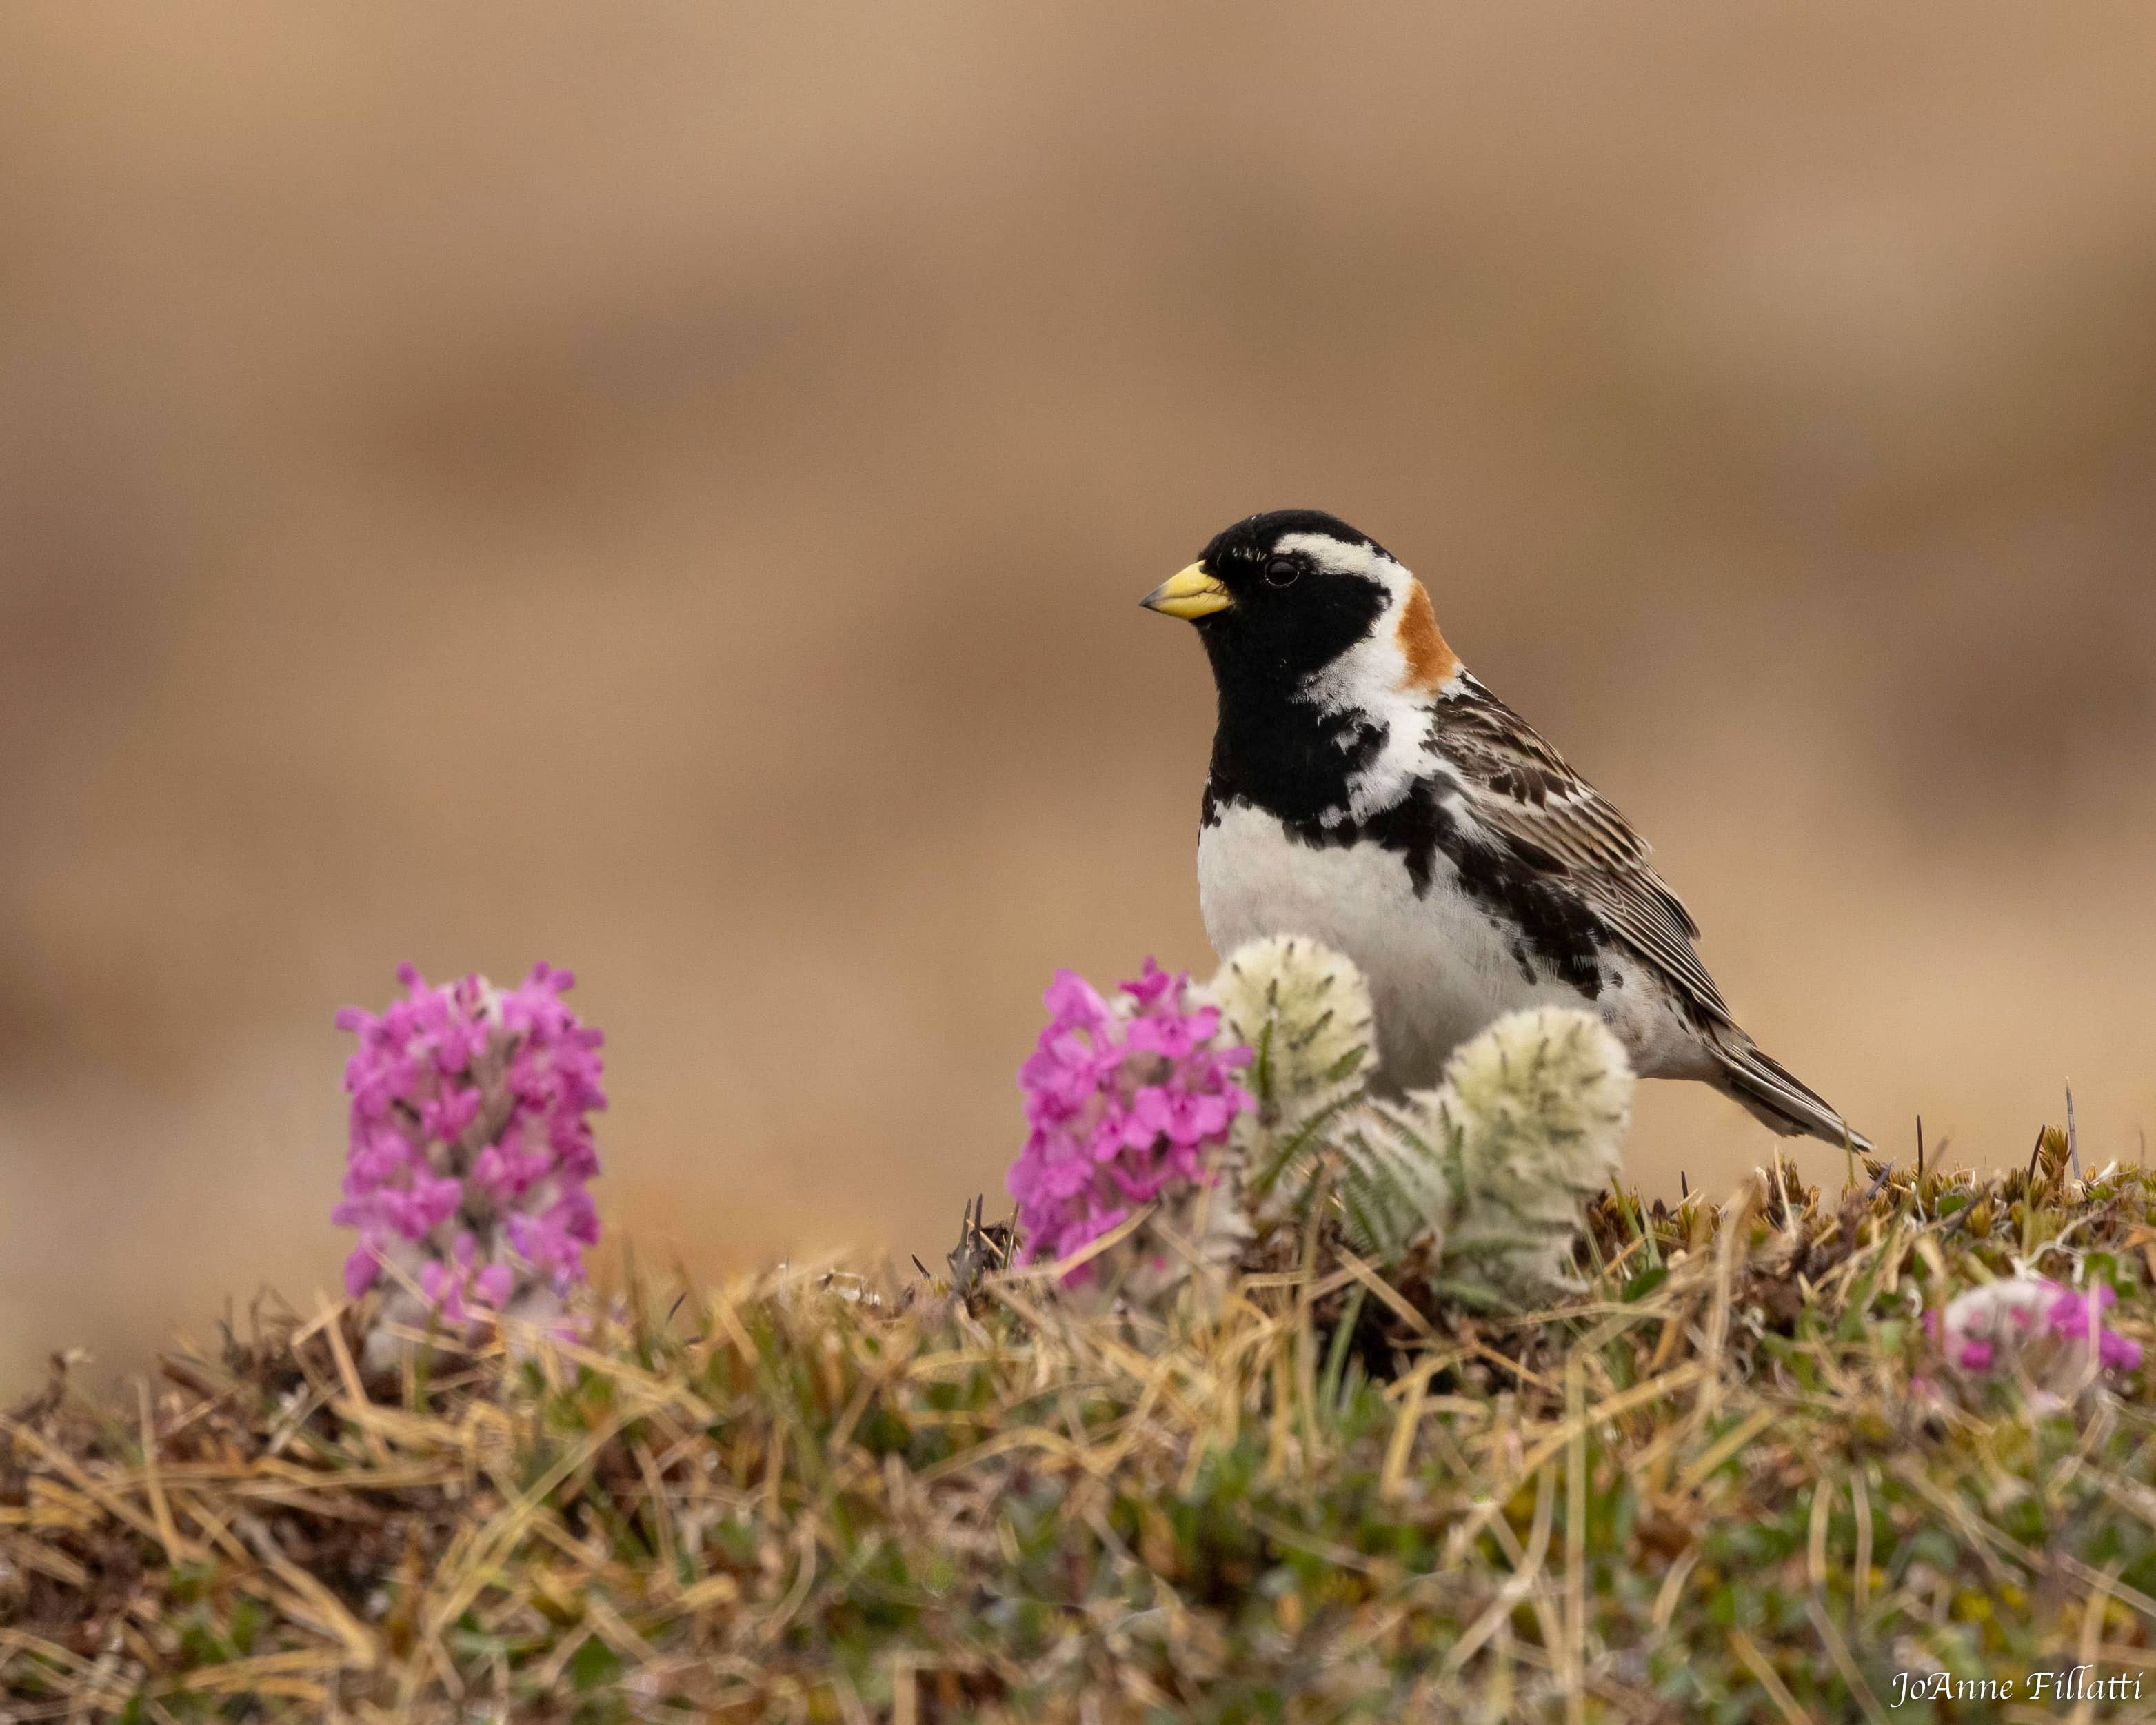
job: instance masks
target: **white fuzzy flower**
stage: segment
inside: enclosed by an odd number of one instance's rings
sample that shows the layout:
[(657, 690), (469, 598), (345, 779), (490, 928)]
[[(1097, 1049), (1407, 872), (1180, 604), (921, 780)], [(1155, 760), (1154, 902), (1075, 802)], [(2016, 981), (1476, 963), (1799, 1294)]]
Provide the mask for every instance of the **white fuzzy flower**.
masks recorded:
[(1424, 1241), (1440, 1282), (1468, 1298), (1500, 1304), (1539, 1298), (1572, 1286), (1571, 1257), (1582, 1207), (1618, 1173), (1620, 1144), (1628, 1127), (1634, 1078), (1622, 1048), (1597, 1018), (1580, 1011), (1548, 1007), (1502, 1018), (1454, 1053), (1443, 1086), (1393, 1101), (1368, 1101), (1343, 1112), (1327, 1136), (1337, 1159), (1337, 1189), (1350, 1245), (1383, 1262), (1397, 1261), (1416, 1241)]
[(1320, 1106), (1366, 1081), (1374, 1064), (1372, 1004), (1368, 984), (1352, 960), (1316, 941), (1300, 936), (1281, 936), (1247, 942), (1231, 952), (1206, 989), (1207, 997), (1219, 1008), (1229, 1039), (1251, 1047), (1256, 1058), (1247, 1078), (1264, 1101), (1268, 1092), (1286, 1105)]
[(1455, 1053), (1441, 1090), (1428, 1095), (1426, 1108), (1434, 1127), (1441, 1121), (1456, 1161), (1456, 1207), (1443, 1245), (1446, 1276), (1512, 1298), (1535, 1298), (1571, 1285), (1570, 1259), (1582, 1205), (1609, 1183), (1620, 1169), (1620, 1148), (1629, 1124), (1635, 1078), (1623, 1048), (1598, 1018), (1583, 1011), (1547, 1006), (1502, 1018)]
[(1305, 936), (1277, 936), (1247, 942), (1231, 952), (1203, 993), (1221, 1012), (1223, 1040), (1250, 1046), (1255, 1058), (1241, 1076), (1259, 1105), (1237, 1125), (1250, 1202), (1259, 1215), (1275, 1220), (1289, 1212), (1306, 1193), (1327, 1125), (1363, 1096), (1375, 1065), (1375, 1038), (1369, 988), (1358, 968), (1348, 957)]

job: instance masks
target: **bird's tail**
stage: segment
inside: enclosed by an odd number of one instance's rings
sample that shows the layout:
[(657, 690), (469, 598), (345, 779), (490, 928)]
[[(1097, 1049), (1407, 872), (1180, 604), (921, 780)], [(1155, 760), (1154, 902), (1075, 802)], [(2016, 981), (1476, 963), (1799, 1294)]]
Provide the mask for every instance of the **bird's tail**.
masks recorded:
[(1874, 1148), (1868, 1138), (1851, 1129), (1838, 1111), (1789, 1070), (1747, 1039), (1722, 1041), (1715, 1048), (1721, 1065), (1720, 1085), (1724, 1090), (1773, 1130), (1784, 1136), (1808, 1134), (1837, 1147), (1846, 1145), (1863, 1153)]

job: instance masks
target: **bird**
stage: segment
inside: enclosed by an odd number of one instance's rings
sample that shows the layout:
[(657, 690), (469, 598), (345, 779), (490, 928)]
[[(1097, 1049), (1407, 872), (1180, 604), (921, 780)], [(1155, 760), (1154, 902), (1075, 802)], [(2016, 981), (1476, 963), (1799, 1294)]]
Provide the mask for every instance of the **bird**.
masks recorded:
[(1436, 1085), (1454, 1049), (1501, 1016), (1554, 1004), (1591, 1011), (1617, 1036), (1640, 1076), (1706, 1081), (1777, 1132), (1868, 1152), (1871, 1142), (1744, 1031), (1697, 954), (1698, 924), (1650, 864), (1650, 850), (1619, 810), (1465, 666), (1440, 630), (1428, 588), (1375, 540), (1322, 510), (1283, 510), (1250, 516), (1215, 535), (1199, 557), (1140, 601), (1147, 609), (1191, 623), (1210, 662), (1218, 717), (1202, 803), (1198, 869), (1201, 912), (1210, 942), (1222, 954), (1258, 937), (1296, 933), (1340, 950), (1365, 973), (1375, 1010), (1380, 1086), (1398, 1092)]

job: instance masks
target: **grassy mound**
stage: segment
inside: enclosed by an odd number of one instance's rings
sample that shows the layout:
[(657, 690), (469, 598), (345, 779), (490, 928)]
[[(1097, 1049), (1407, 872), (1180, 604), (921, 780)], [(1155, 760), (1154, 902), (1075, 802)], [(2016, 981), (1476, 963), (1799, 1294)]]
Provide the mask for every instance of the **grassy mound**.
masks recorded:
[(2150, 1340), (2156, 1184), (2138, 1168), (2076, 1179), (2055, 1140), (2027, 1173), (1877, 1177), (1830, 1202), (1774, 1170), (1726, 1207), (1604, 1196), (1594, 1212), (1582, 1299), (1512, 1318), (1416, 1309), (1329, 1237), (1312, 1236), (1301, 1262), (1243, 1279), (1219, 1312), (1174, 1329), (1068, 1314), (1039, 1278), (989, 1276), (964, 1298), (798, 1271), (667, 1305), (633, 1288), (589, 1346), (437, 1356), (389, 1382), (362, 1378), (352, 1312), (264, 1321), (218, 1357), (170, 1357), (157, 1394), (111, 1409), (71, 1395), (64, 1375), (0, 1424), (0, 1715), (33, 1718), (1058, 1718), (1886, 1719), (1912, 1673), (1977, 1685), (1938, 1717), (2020, 1717), (2033, 1674), (2082, 1664), (2130, 1681), (2156, 1660), (2156, 1425), (2147, 1375), (2042, 1413), (2008, 1384), (1947, 1396), (1918, 1315), (1969, 1285), (2021, 1269), (2118, 1286), (2118, 1327)]

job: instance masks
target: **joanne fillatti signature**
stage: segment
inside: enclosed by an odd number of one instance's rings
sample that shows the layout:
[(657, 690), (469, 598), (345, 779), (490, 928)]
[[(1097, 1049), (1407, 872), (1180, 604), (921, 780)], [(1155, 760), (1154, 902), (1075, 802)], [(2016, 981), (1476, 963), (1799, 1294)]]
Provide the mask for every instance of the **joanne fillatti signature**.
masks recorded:
[(2143, 1675), (2098, 1676), (2095, 1665), (2080, 1665), (2061, 1670), (2037, 1671), (2019, 1677), (1966, 1678), (1943, 1672), (1899, 1671), (1894, 1674), (1892, 1707), (1899, 1707), (1910, 1702), (1949, 1700), (2022, 1700), (2066, 1703), (2088, 1700), (2127, 1700), (2143, 1697)]

